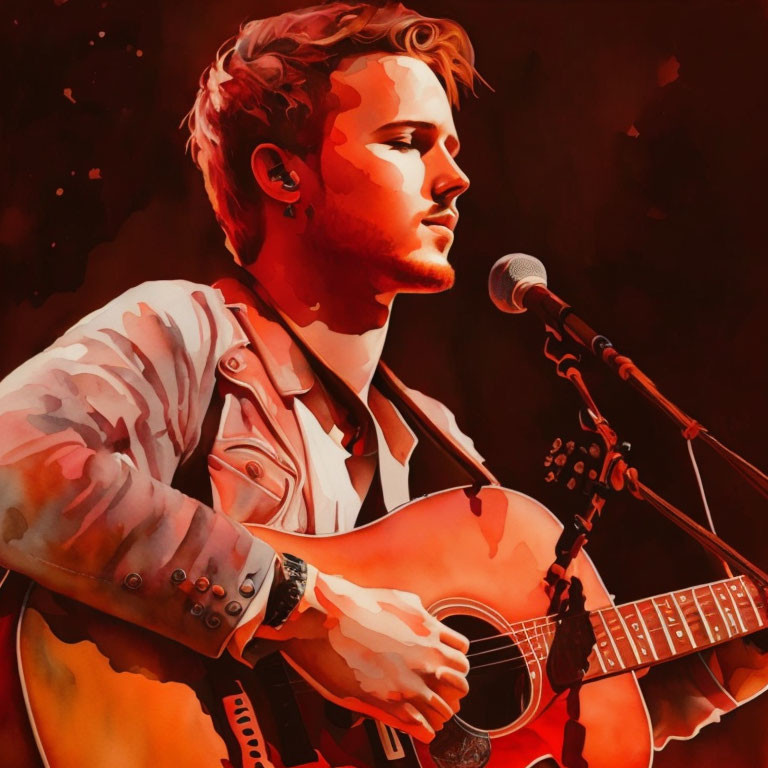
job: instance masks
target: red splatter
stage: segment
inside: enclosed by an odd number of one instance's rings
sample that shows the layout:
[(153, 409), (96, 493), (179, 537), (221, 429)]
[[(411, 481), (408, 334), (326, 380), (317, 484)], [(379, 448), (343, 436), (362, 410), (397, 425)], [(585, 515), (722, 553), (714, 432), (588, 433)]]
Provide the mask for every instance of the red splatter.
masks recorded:
[(98, 33), (98, 37), (103, 39), (104, 38), (106, 34), (105, 31), (101, 30)]
[(679, 78), (680, 63), (675, 56), (670, 56), (661, 62), (657, 70), (657, 83), (661, 88), (675, 81)]
[(92, 180), (102, 179), (101, 173), (99, 168), (91, 168), (88, 173), (88, 178)]
[(60, 187), (56, 189), (56, 195), (60, 197), (64, 194), (64, 189)]
[(143, 52), (141, 49), (137, 49), (136, 52), (136, 56), (140, 58), (143, 56)]
[(75, 99), (72, 94), (74, 94), (73, 93), (71, 88), (64, 88), (63, 90), (63, 94), (70, 102), (74, 104), (77, 103)]
[(639, 133), (639, 132), (634, 124), (632, 124), (626, 131), (626, 135), (632, 138), (638, 138), (640, 134)]

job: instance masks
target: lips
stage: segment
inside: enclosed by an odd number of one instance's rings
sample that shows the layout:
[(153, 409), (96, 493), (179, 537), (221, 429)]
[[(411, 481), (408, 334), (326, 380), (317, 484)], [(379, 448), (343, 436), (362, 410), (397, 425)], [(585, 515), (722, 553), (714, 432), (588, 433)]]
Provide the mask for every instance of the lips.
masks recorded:
[(429, 217), (422, 220), (422, 223), (428, 226), (436, 228), (446, 229), (452, 233), (455, 228), (458, 218), (456, 214), (450, 212)]

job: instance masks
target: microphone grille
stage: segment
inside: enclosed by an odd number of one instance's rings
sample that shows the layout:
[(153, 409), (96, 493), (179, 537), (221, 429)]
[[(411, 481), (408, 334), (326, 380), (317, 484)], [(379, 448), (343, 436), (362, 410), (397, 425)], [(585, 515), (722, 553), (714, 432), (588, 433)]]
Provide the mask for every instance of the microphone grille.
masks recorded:
[(547, 285), (547, 274), (543, 263), (535, 257), (526, 254), (516, 253), (501, 257), (493, 266), (489, 276), (489, 292), (491, 300), (501, 310), (508, 313), (517, 313), (524, 312), (525, 308), (521, 302), (522, 296), (527, 288), (533, 285)]

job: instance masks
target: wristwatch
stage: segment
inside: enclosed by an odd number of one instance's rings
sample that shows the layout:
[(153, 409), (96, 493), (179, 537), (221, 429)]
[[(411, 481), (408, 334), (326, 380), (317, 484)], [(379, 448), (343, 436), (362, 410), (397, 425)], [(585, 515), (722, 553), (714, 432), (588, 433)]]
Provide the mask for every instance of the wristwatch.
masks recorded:
[(307, 566), (305, 561), (288, 553), (283, 553), (282, 558), (277, 561), (275, 568), (275, 575), (268, 599), (263, 624), (275, 628), (281, 627), (287, 620), (300, 602), (305, 592), (307, 583)]

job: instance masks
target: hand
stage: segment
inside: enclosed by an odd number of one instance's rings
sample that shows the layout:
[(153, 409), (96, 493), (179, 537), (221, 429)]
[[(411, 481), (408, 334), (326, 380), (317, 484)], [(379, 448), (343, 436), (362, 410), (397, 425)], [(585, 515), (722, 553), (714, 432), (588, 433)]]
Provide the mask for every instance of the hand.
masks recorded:
[(458, 711), (460, 698), (468, 691), (466, 677), (469, 667), (465, 654), (468, 649), (468, 640), (428, 614), (415, 594), (395, 590), (363, 588), (339, 577), (319, 573), (311, 565), (305, 598), (286, 624), (277, 630), (262, 626), (256, 633), (257, 638), (281, 641), (280, 650), (292, 666), (326, 698), (342, 706), (376, 718), (427, 743), (449, 718)]

